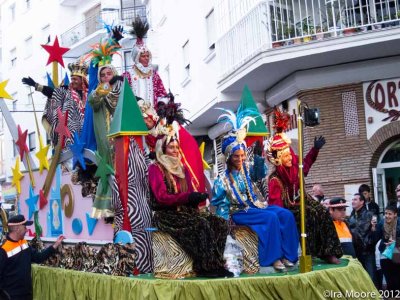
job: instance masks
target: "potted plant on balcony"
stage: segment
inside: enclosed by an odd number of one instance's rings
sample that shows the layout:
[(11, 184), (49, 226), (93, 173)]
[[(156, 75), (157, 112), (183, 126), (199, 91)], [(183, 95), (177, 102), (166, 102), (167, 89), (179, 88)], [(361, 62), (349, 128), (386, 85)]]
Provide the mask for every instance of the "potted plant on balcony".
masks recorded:
[(286, 44), (289, 45), (293, 44), (294, 43), (294, 39), (296, 36), (296, 34), (294, 26), (292, 24), (288, 25), (287, 24), (284, 26), (283, 35), (285, 40), (286, 38)]
[(382, 18), (378, 16), (377, 15), (377, 19), (373, 18), (371, 18), (371, 22), (373, 23), (373, 28), (376, 29), (380, 29), (382, 28), (382, 24), (377, 22), (381, 22), (382, 20)]
[(301, 21), (303, 40), (303, 42), (307, 42), (311, 41), (312, 37), (311, 36), (314, 32), (314, 28), (312, 19), (311, 17), (307, 17)]
[(394, 18), (393, 25), (393, 26), (397, 26), (400, 25), (400, 11), (397, 11), (394, 15), (393, 20)]
[(277, 28), (276, 33), (272, 38), (273, 38), (272, 47), (275, 48), (282, 47), (284, 45), (284, 41), (282, 41), (283, 37), (283, 28), (281, 23), (280, 22)]
[[(341, 35), (341, 29), (343, 25), (342, 18), (343, 9), (345, 6), (344, 1), (332, 0), (326, 0), (325, 3), (326, 3), (326, 7), (324, 7), (321, 11), (321, 15), (323, 19), (323, 24), (325, 24), (327, 28), (327, 37), (331, 37)], [(340, 1), (340, 6), (339, 4)]]
[(327, 30), (326, 26), (323, 26), (319, 25), (317, 26), (316, 27), (316, 34), (315, 36), (317, 40), (323, 40), (324, 38), (324, 32), (327, 31), (326, 28)]
[(357, 28), (355, 26), (355, 20), (353, 14), (346, 12), (344, 12), (343, 16), (344, 17), (340, 19), (342, 20), (342, 25), (344, 26), (343, 30), (343, 34), (346, 35), (351, 35), (357, 32)]

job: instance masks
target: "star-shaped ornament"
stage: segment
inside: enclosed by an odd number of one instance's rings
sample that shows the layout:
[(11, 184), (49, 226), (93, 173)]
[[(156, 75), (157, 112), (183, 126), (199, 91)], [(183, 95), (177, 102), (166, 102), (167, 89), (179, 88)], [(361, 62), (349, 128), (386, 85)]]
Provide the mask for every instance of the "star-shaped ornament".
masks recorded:
[(45, 169), (49, 170), (49, 163), (47, 157), (47, 155), (50, 145), (48, 145), (44, 146), (43, 143), (41, 136), (39, 136), (39, 138), (40, 150), (34, 155), (38, 158), (39, 162), (39, 171), (41, 175), (43, 173), (41, 172)]
[(39, 199), (39, 195), (35, 195), (33, 189), (31, 185), (30, 184), (29, 191), (29, 198), (25, 200), (26, 204), (28, 205), (29, 211), (29, 215), (28, 219), (31, 219), (33, 215), (37, 210), (38, 212), (37, 203)]
[(96, 174), (95, 172), (95, 177), (100, 177), (101, 183), (102, 181), (102, 186), (103, 188), (102, 193), (106, 193), (107, 189), (108, 180), (108, 176), (114, 174), (114, 169), (108, 164), (104, 158), (100, 156), (98, 152), (96, 150), (97, 167)]
[(21, 190), (21, 185), (20, 181), (24, 176), (20, 171), (20, 156), (17, 156), (16, 159), (14, 168), (10, 168), (12, 169), (13, 176), (12, 181), (12, 185), (16, 187), (17, 193), (20, 194)]
[(46, 198), (42, 189), (40, 189), (39, 194), (39, 208), (40, 210), (46, 206), (48, 202), (47, 198)]
[(96, 226), (98, 220), (94, 218), (90, 217), (89, 213), (86, 213), (86, 218), (87, 224), (89, 235), (92, 235)]
[(18, 125), (18, 139), (15, 143), (19, 148), (19, 153), (22, 161), (24, 157), (24, 152), (29, 153), (29, 150), (26, 144), (26, 142), (28, 130), (22, 132), (20, 125)]
[(7, 91), (6, 92), (5, 88), (9, 80), (5, 80), (0, 83), (0, 98), (4, 98), (12, 100), (13, 99), (11, 95), (9, 95)]
[(71, 133), (68, 128), (67, 126), (68, 118), (68, 111), (64, 112), (66, 113), (64, 115), (59, 107), (57, 110), (58, 119), (58, 123), (55, 129), (55, 132), (59, 133), (59, 136), (58, 143), (62, 142), (62, 146), (64, 146), (65, 137), (66, 138), (71, 138)]
[(69, 51), (69, 48), (61, 47), (59, 46), (58, 37), (56, 36), (54, 43), (52, 46), (48, 45), (41, 45), (50, 55), (48, 60), (47, 65), (55, 61), (61, 64), (62, 67), (64, 67), (64, 63), (62, 58), (63, 54), (64, 54)]
[(207, 162), (208, 161), (204, 160), (204, 154), (205, 142), (202, 142), (199, 148), (200, 153), (202, 158), (203, 166), (203, 168), (208, 170), (209, 168), (210, 170), (210, 167)]
[(75, 162), (79, 162), (83, 170), (86, 170), (86, 166), (84, 160), (83, 154), (84, 148), (85, 143), (81, 142), (81, 141), (78, 134), (75, 131), (73, 141), (74, 141), (73, 144), (70, 145), (70, 150), (72, 151), (73, 155), (74, 164), (75, 166)]

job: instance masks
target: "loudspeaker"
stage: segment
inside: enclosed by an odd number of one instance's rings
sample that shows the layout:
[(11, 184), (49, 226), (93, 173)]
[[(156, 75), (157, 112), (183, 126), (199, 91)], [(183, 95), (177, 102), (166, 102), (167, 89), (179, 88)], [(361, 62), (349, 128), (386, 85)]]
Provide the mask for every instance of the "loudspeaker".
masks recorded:
[(305, 126), (313, 127), (319, 125), (320, 123), (320, 112), (318, 108), (306, 108), (305, 106), (304, 111), (304, 122)]

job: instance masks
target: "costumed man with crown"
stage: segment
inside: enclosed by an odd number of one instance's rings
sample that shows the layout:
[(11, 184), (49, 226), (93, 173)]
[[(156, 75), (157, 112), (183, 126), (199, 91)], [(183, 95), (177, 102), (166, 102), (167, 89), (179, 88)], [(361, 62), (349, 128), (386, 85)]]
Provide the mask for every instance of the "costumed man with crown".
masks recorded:
[(232, 273), (224, 269), (223, 253), (228, 232), (227, 222), (221, 218), (207, 213), (200, 213), (198, 209), (199, 203), (203, 202), (208, 198), (208, 194), (196, 191), (192, 183), (192, 177), (187, 165), (182, 162), (179, 137), (178, 138), (179, 124), (175, 121), (167, 124), (162, 131), (165, 135), (157, 140), (155, 149), (156, 159), (154, 163), (149, 166), (149, 178), (152, 206), (154, 211), (153, 222), (158, 229), (171, 235), (193, 260), (193, 268), (198, 276), (213, 277), (233, 277)]
[(152, 65), (152, 54), (144, 42), (144, 38), (149, 28), (148, 22), (143, 23), (139, 16), (135, 20), (132, 24), (133, 29), (130, 33), (136, 36), (136, 42), (132, 49), (132, 56), (133, 64), (131, 73), (126, 71), (123, 75), (127, 77), (135, 96), (142, 98), (143, 100), (152, 102), (153, 106), (157, 109), (157, 104), (160, 99), (166, 97), (167, 93), (165, 89), (162, 81), (159, 75)]
[[(269, 177), (268, 188), (269, 186), (269, 203), (290, 209), (296, 217), (298, 228), (300, 228), (300, 205), (298, 197), (299, 183), (299, 178), (298, 174), (299, 170), (298, 157), (290, 147), (291, 141), (284, 133), (287, 128), (289, 120), (288, 114), (275, 109), (275, 125), (276, 133), (266, 144), (266, 153), (269, 160), (276, 168)], [(324, 207), (307, 194), (306, 197), (306, 219), (307, 249), (312, 256), (316, 256), (324, 259), (331, 263), (336, 264), (340, 263), (339, 259), (343, 253), (333, 222), (329, 213)], [(310, 149), (304, 160), (303, 165), (304, 176), (307, 176), (308, 172), (318, 156), (319, 151), (325, 143), (325, 139), (322, 136), (314, 139), (314, 147)]]
[[(213, 197), (211, 203), (218, 208), (216, 214), (228, 220), (230, 216), (235, 224), (249, 226), (258, 235), (258, 253), (260, 266), (265, 267), (273, 265), (274, 268), (279, 271), (283, 270), (287, 267), (293, 267), (298, 258), (298, 234), (294, 216), (290, 211), (277, 206), (270, 205), (266, 202), (261, 193), (251, 179), (251, 172), (246, 155), (247, 146), (244, 140), (246, 136), (246, 127), (250, 121), (255, 120), (250, 116), (255, 116), (259, 115), (258, 111), (250, 109), (246, 109), (237, 116), (229, 110), (227, 114), (222, 115), (218, 118), (230, 122), (234, 129), (222, 139), (222, 151), (226, 160), (227, 168), (224, 173), (215, 180), (213, 188)], [(264, 164), (264, 174), (266, 174), (266, 165)]]
[[(110, 127), (110, 123), (116, 107), (120, 93), (122, 84), (122, 77), (118, 75), (117, 71), (111, 63), (112, 57), (121, 47), (111, 39), (107, 38), (92, 46), (93, 50), (84, 59), (91, 59), (91, 64), (98, 67), (98, 73), (97, 77), (99, 83), (96, 89), (89, 95), (89, 103), (93, 109), (93, 124), (97, 147), (98, 156), (103, 159), (105, 164), (113, 165), (111, 146), (107, 137)], [(103, 218), (112, 217), (114, 214), (111, 202), (111, 193), (112, 189), (108, 180), (104, 182), (100, 180), (97, 187), (95, 198), (93, 205), (92, 218)]]
[[(83, 125), (85, 106), (87, 97), (88, 83), (86, 76), (87, 76), (88, 67), (86, 63), (85, 63), (80, 60), (67, 65), (71, 73), (71, 82), (68, 87), (62, 86), (54, 90), (51, 97), (47, 100), (43, 114), (42, 121), (43, 125), (50, 136), (53, 146), (57, 145), (58, 139), (58, 135), (55, 131), (59, 121), (57, 110), (59, 108), (64, 115), (68, 110), (68, 119), (67, 126), (72, 136), (76, 133), (80, 134)], [(65, 147), (69, 146), (72, 142), (72, 139), (66, 137)]]

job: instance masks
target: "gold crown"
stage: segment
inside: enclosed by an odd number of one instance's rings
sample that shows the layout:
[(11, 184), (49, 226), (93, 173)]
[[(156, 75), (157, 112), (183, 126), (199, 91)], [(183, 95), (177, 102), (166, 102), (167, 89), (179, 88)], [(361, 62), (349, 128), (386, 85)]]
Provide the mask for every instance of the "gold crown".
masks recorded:
[(70, 70), (71, 74), (71, 76), (77, 76), (86, 77), (88, 73), (88, 66), (85, 62), (77, 61), (76, 62), (68, 64), (68, 69)]

